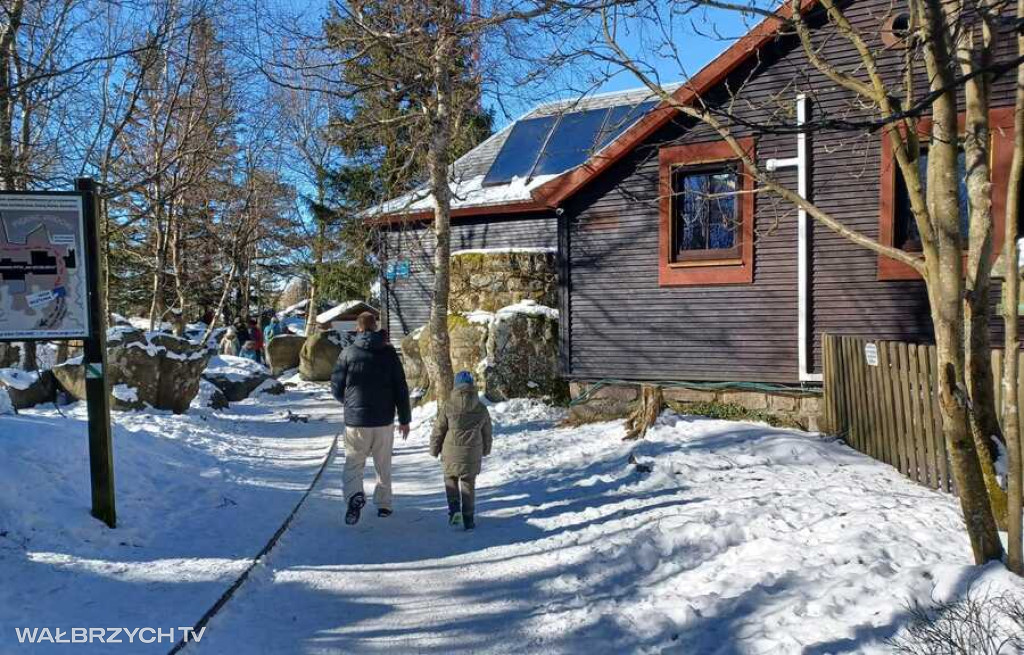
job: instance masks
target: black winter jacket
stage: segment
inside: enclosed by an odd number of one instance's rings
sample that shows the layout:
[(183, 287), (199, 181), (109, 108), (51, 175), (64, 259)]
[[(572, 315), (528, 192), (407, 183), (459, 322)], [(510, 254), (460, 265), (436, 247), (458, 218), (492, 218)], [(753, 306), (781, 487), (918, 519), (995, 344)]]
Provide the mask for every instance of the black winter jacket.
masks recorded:
[(411, 419), (410, 398), (403, 367), (395, 349), (385, 342), (380, 332), (364, 332), (358, 334), (351, 345), (345, 348), (339, 357), (331, 379), (332, 393), (345, 406), (344, 418), (347, 427), (379, 427), (393, 424), (397, 408), (399, 424), (408, 424)]

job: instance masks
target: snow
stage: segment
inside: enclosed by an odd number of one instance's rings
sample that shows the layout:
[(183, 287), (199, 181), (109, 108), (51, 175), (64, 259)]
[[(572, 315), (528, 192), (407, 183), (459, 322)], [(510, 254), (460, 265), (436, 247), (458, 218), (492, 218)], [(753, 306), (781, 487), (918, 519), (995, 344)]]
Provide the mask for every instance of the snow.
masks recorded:
[(37, 371), (33, 372), (29, 372), (16, 368), (0, 368), (0, 383), (6, 386), (14, 389), (23, 391), (28, 389), (39, 380), (39, 374)]
[(305, 309), (309, 302), (309, 299), (307, 298), (289, 306), (280, 311), (276, 314), (279, 318), (288, 316), (300, 310)]
[[(222, 413), (195, 409), (185, 416), (152, 410), (128, 413), (114, 412), (113, 450), (117, 493), (118, 528), (112, 530), (90, 516), (88, 443), (84, 402), (64, 408), (66, 419), (54, 410), (26, 409), (17, 416), (0, 417), (0, 582), (0, 652), (67, 652), (57, 645), (17, 646), (14, 627), (160, 627), (191, 626), (215, 602), (275, 531), (306, 490), (340, 426), (340, 408), (323, 386), (236, 403)], [(76, 643), (74, 653), (167, 653), (169, 643), (126, 644), (119, 647)], [(307, 423), (288, 421), (287, 411), (310, 417)]]
[(369, 307), (365, 302), (356, 300), (342, 303), (317, 315), (315, 320), (319, 324), (327, 324), (332, 322), (338, 317), (343, 315), (362, 305)]
[(471, 312), (465, 313), (464, 316), (470, 323), (475, 324), (489, 325), (494, 320), (494, 314), (483, 310), (475, 310)]
[[(357, 527), (343, 526), (340, 453), (287, 534), (259, 572), (213, 622), (195, 652), (648, 653), (887, 653), (884, 640), (899, 632), (911, 600), (949, 599), (959, 594), (1013, 592), (1024, 600), (1024, 583), (998, 566), (974, 567), (955, 498), (911, 483), (897, 472), (831, 439), (766, 426), (664, 414), (642, 443), (623, 442), (621, 421), (559, 428), (565, 412), (523, 399), (490, 405), (495, 427), (494, 449), (477, 481), (478, 529), (472, 534), (448, 529), (439, 464), (426, 453), (434, 405), (415, 409), (411, 439), (395, 443), (395, 515), (379, 520), (369, 506)], [(645, 475), (629, 462), (631, 455), (652, 469)]]
[[(484, 175), (452, 181), (449, 185), (452, 193), (451, 204), (452, 209), (481, 206), (500, 205), (515, 202), (526, 202), (532, 200), (532, 191), (560, 175), (543, 175), (529, 178), (515, 177), (505, 185), (483, 186)], [(432, 196), (424, 190), (418, 190), (381, 204), (371, 210), (371, 214), (381, 214), (415, 212), (433, 210)]]
[(538, 304), (536, 301), (527, 299), (515, 304), (504, 307), (498, 310), (496, 314), (496, 320), (500, 321), (508, 318), (516, 314), (522, 314), (534, 316), (543, 316), (553, 320), (558, 320), (559, 316), (558, 310), (553, 308)]
[[(622, 421), (563, 427), (566, 411), (529, 399), (487, 403), (494, 422), (494, 448), (477, 483), (477, 530), (470, 534), (448, 528), (439, 464), (427, 451), (435, 404), (414, 409), (411, 438), (395, 442), (395, 515), (378, 520), (371, 504), (356, 527), (342, 525), (341, 448), (290, 529), (188, 653), (538, 652), (754, 654), (890, 653), (884, 640), (900, 633), (910, 604), (974, 594), (1014, 594), (1024, 602), (1024, 582), (997, 565), (974, 567), (956, 498), (912, 483), (894, 470), (834, 440), (791, 430), (665, 413), (641, 442), (622, 442)], [(215, 413), (198, 401), (186, 416), (157, 411), (112, 414), (119, 526), (112, 531), (89, 516), (89, 473), (84, 402), (58, 410), (35, 408), (0, 420), (0, 507), (0, 652), (54, 652), (57, 646), (16, 648), (14, 627), (147, 626), (168, 628), (193, 624), (245, 568), (305, 491), (340, 427), (340, 409), (325, 386), (291, 379), (283, 396), (258, 395)], [(255, 365), (239, 357), (216, 357), (211, 364), (224, 370)], [(123, 647), (124, 652), (167, 653), (167, 642)], [(112, 653), (104, 644), (79, 644), (76, 653)], [(290, 421), (289, 411), (310, 421)]]
[(497, 247), (493, 248), (485, 248), (465, 249), (453, 251), (450, 256), (454, 257), (459, 255), (476, 254), (481, 254), (486, 255), (490, 254), (511, 253), (528, 253), (533, 254), (556, 253), (557, 249), (553, 248), (537, 247)]
[(261, 374), (269, 374), (269, 369), (254, 361), (242, 357), (229, 355), (217, 355), (211, 358), (204, 375), (222, 377), (233, 382), (242, 381)]
[(111, 389), (111, 394), (117, 399), (123, 402), (130, 403), (135, 403), (139, 401), (137, 389), (129, 386), (123, 383), (115, 384)]
[(14, 415), (16, 412), (13, 403), (10, 398), (9, 394), (5, 388), (0, 388), (0, 416), (7, 415)]

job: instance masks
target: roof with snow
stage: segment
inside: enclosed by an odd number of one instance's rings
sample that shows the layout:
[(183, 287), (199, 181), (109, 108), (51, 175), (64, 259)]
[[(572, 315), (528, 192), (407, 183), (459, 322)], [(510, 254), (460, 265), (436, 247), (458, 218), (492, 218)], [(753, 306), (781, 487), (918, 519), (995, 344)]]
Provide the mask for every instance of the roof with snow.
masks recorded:
[[(658, 99), (649, 89), (643, 88), (550, 102), (538, 106), (489, 138), (455, 162), (452, 168), (452, 210), (533, 202), (532, 191), (577, 167), (608, 146), (657, 105)], [(381, 204), (369, 211), (369, 215), (414, 214), (432, 210), (432, 197), (424, 187)], [(678, 85), (665, 89), (670, 92)]]
[(355, 320), (362, 312), (370, 312), (379, 316), (378, 310), (372, 306), (362, 301), (349, 301), (338, 305), (317, 315), (315, 320), (319, 324), (327, 324), (337, 321)]

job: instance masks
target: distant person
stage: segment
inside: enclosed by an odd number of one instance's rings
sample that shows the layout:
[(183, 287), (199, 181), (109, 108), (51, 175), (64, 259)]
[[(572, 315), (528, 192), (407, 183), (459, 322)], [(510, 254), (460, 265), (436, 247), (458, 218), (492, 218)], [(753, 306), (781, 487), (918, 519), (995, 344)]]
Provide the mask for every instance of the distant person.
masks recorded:
[(250, 339), (242, 344), (239, 354), (240, 357), (259, 363), (258, 351), (256, 350), (254, 342)]
[(284, 329), (280, 321), (277, 316), (273, 316), (268, 324), (263, 331), (265, 344), (269, 344), (273, 338), (284, 333)]
[(262, 362), (264, 345), (264, 340), (263, 333), (260, 329), (255, 319), (249, 319), (249, 338), (253, 343), (253, 347), (256, 354), (256, 362)]
[(394, 437), (394, 424), (396, 412), (403, 441), (408, 438), (411, 416), (410, 397), (403, 367), (395, 349), (384, 342), (383, 335), (378, 331), (375, 314), (364, 312), (357, 318), (357, 334), (352, 344), (342, 351), (331, 379), (333, 395), (344, 404), (345, 436), (344, 495), (347, 505), (345, 524), (355, 525), (366, 502), (363, 484), (366, 457), (372, 456), (377, 475), (374, 500), (380, 518), (392, 515), (391, 461)]
[(219, 343), (219, 354), (224, 355), (238, 356), (240, 348), (237, 333), (234, 327), (228, 327), (225, 334)]
[(467, 531), (475, 529), (475, 478), (481, 472), (482, 457), (489, 455), (492, 447), (492, 424), (488, 410), (481, 402), (471, 374), (467, 371), (460, 371), (455, 377), (455, 385), (445, 411), (438, 418), (431, 436), (430, 451), (432, 457), (441, 457), (450, 524), (454, 527), (462, 526)]
[(240, 348), (244, 345), (245, 342), (249, 340), (250, 336), (250, 332), (243, 318), (242, 317), (238, 317), (235, 322), (236, 336), (238, 340)]

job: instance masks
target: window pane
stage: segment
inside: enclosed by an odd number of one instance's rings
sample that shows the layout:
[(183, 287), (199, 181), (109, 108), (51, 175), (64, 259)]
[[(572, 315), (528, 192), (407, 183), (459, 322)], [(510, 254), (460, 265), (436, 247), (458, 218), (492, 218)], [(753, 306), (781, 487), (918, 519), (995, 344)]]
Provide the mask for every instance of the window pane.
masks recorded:
[(711, 193), (710, 214), (709, 248), (714, 249), (727, 249), (734, 247), (735, 235), (736, 199), (737, 183), (736, 175), (731, 172), (722, 172), (710, 176)]
[[(909, 196), (905, 181), (897, 168), (897, 181), (895, 207), (896, 214), (895, 237), (895, 242), (898, 247), (905, 248), (919, 249), (921, 241), (919, 230), (910, 205)], [(969, 232), (969, 207), (966, 183), (966, 159), (965, 154), (962, 149), (958, 153), (957, 163), (959, 184), (958, 189), (959, 214), (961, 234), (965, 240)], [(918, 170), (925, 192), (927, 192), (927, 175), (928, 155), (927, 151), (922, 151), (918, 161)], [(894, 161), (893, 165), (898, 166)]]
[(516, 123), (498, 155), (492, 164), (483, 182), (484, 186), (489, 186), (507, 183), (514, 177), (525, 177), (529, 175), (537, 159), (539, 152), (556, 121), (556, 115), (526, 120)]
[(737, 201), (738, 175), (731, 169), (719, 170), (692, 172), (680, 171), (675, 175), (676, 213), (676, 251), (707, 251), (732, 249), (736, 244)]

